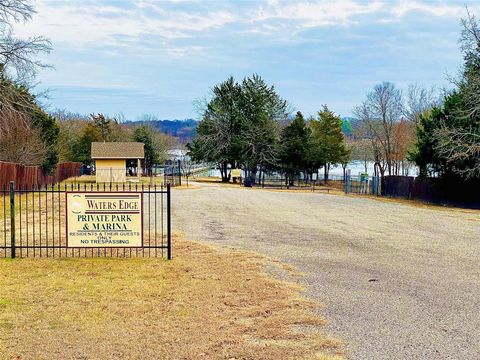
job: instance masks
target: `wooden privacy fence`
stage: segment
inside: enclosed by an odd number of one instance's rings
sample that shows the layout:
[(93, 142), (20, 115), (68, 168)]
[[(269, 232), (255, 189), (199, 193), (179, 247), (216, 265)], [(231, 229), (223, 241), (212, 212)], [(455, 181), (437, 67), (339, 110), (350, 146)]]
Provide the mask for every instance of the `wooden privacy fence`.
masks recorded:
[(14, 181), (16, 189), (25, 188), (32, 184), (35, 184), (39, 186), (45, 186), (57, 183), (74, 176), (80, 176), (81, 163), (75, 162), (67, 162), (58, 164), (54, 173), (50, 175), (46, 174), (44, 170), (39, 166), (27, 166), (19, 164), (0, 161), (0, 186), (2, 189), (8, 187), (10, 182)]
[(410, 199), (417, 199), (432, 202), (442, 203), (476, 208), (480, 208), (480, 187), (477, 179), (466, 180), (455, 178), (450, 179), (434, 178), (421, 179), (408, 176), (384, 176), (382, 179), (382, 196)]

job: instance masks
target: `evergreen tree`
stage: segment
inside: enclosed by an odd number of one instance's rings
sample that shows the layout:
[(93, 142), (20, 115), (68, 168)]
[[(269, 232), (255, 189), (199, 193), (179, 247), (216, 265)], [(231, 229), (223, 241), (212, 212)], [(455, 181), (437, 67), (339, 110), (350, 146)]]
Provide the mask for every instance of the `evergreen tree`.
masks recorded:
[(223, 182), (228, 182), (230, 178), (228, 168), (235, 168), (243, 165), (250, 179), (254, 182), (258, 172), (273, 166), (277, 161), (277, 145), (279, 137), (279, 120), (286, 118), (286, 102), (279, 97), (273, 86), (268, 86), (260, 76), (254, 74), (239, 84), (231, 77), (224, 82), (217, 85), (212, 89), (213, 97), (204, 109), (203, 118), (197, 128), (197, 135), (189, 147), (191, 157), (195, 160), (216, 163), (220, 170)]
[(92, 142), (97, 142), (101, 141), (101, 135), (98, 129), (92, 122), (88, 122), (84, 128), (81, 135), (73, 145), (72, 148), (72, 152), (73, 156), (71, 160), (83, 163), (85, 165), (92, 165), (91, 152), (91, 146)]
[(197, 126), (197, 135), (189, 147), (190, 155), (194, 160), (207, 162), (216, 163), (221, 172), (222, 181), (228, 182), (230, 178), (228, 171), (228, 166), (235, 167), (240, 162), (242, 145), (241, 138), (243, 131), (243, 120), (240, 105), (241, 88), (239, 84), (235, 82), (234, 78), (230, 77), (224, 82), (217, 85), (212, 89), (213, 97), (204, 110), (203, 120)]
[(242, 153), (242, 162), (252, 183), (255, 183), (258, 171), (262, 172), (276, 164), (278, 160), (277, 149), (280, 134), (279, 121), (283, 120), (287, 118), (287, 103), (276, 92), (274, 86), (268, 86), (259, 75), (255, 74), (251, 77), (243, 80), (241, 88), (240, 107), (241, 105), (243, 124), (243, 131), (241, 135)]
[(445, 97), (443, 106), (436, 107), (429, 112), (422, 114), (418, 125), (416, 149), (410, 153), (410, 159), (416, 162), (420, 169), (420, 175), (424, 177), (429, 176), (438, 176), (446, 178), (480, 179), (480, 63), (480, 26), (473, 15), (468, 14), (468, 18), (463, 20), (463, 28), (460, 42), (464, 57), (464, 64), (463, 73), (457, 84), (457, 88)]
[(345, 162), (345, 158), (348, 156), (348, 152), (346, 148), (342, 128), (342, 119), (327, 108), (325, 104), (322, 110), (318, 112), (318, 119), (311, 121), (312, 135), (315, 140), (314, 141), (320, 148), (319, 154), (320, 152), (322, 155), (325, 181), (328, 181), (328, 174), (331, 165), (333, 165)]
[(154, 135), (152, 129), (146, 125), (142, 125), (134, 130), (133, 139), (134, 141), (144, 143), (144, 158), (142, 161), (142, 167), (147, 170), (148, 174), (151, 175), (152, 171), (152, 167), (159, 162), (159, 155), (155, 147), (154, 140)]
[(307, 128), (305, 120), (301, 112), (297, 112), (294, 120), (282, 130), (280, 142), (280, 164), (286, 175), (287, 184), (292, 184), (295, 176), (297, 176), (301, 170), (305, 170), (308, 165), (307, 160), (309, 148), (310, 130)]
[(59, 136), (59, 128), (56, 122), (56, 119), (48, 114), (37, 106), (32, 113), (32, 123), (34, 127), (40, 129), (40, 137), (43, 142), (47, 145), (47, 152), (46, 157), (42, 164), (43, 169), (48, 173), (52, 173), (56, 166), (58, 162), (58, 153), (57, 144)]

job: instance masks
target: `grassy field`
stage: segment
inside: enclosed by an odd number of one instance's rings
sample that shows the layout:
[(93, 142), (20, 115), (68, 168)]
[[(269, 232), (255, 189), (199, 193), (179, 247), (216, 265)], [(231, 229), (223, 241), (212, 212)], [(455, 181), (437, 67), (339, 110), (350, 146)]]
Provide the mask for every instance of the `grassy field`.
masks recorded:
[(0, 259), (0, 359), (51, 359), (55, 358), (94, 359), (124, 358), (129, 359), (283, 359), (342, 358), (342, 350), (340, 342), (323, 334), (321, 328), (325, 321), (314, 314), (315, 304), (301, 297), (302, 288), (295, 284), (283, 282), (269, 277), (265, 271), (268, 261), (263, 257), (246, 252), (232, 251), (220, 252), (209, 247), (186, 241), (176, 235), (173, 261), (157, 259), (108, 259), (103, 258), (83, 259)]

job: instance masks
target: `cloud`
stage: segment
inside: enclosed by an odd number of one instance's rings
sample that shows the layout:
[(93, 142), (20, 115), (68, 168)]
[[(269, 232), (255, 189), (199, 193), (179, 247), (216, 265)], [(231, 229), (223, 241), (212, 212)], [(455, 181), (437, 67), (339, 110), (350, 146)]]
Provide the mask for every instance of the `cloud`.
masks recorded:
[(346, 24), (354, 17), (360, 15), (374, 13), (382, 9), (385, 5), (380, 2), (376, 1), (364, 4), (351, 0), (345, 0), (343, 1), (298, 2), (286, 3), (274, 3), (269, 6), (260, 6), (253, 20), (257, 22), (267, 21), (272, 19), (295, 20), (302, 27), (311, 27), (342, 24)]
[(397, 17), (402, 17), (406, 15), (410, 12), (421, 12), (426, 14), (435, 16), (440, 17), (460, 17), (465, 15), (465, 8), (464, 4), (457, 3), (457, 4), (436, 3), (432, 2), (406, 1), (400, 1), (389, 11)]
[[(459, 19), (466, 14), (463, 1), (403, 0), (345, 0), (295, 1), (267, 0), (260, 2), (247, 1), (69, 0), (37, 0), (36, 5), (37, 13), (30, 22), (16, 26), (18, 36), (44, 35), (52, 40), (54, 51), (44, 60), (54, 65), (57, 71), (42, 72), (41, 79), (47, 86), (55, 89), (55, 103), (62, 107), (70, 105), (75, 109), (109, 106), (131, 114), (160, 111), (182, 114), (191, 112), (191, 100), (204, 95), (210, 86), (231, 75), (241, 78), (256, 72), (278, 87), (284, 97), (299, 105), (301, 110), (312, 113), (324, 102), (338, 106), (336, 111), (345, 113), (349, 111), (348, 103), (360, 101), (368, 90), (378, 81), (439, 83), (447, 71), (455, 71), (462, 61), (457, 42), (460, 30)], [(473, 13), (480, 11), (478, 1), (465, 0)], [(173, 100), (179, 93), (182, 97), (181, 106)], [(102, 91), (103, 84), (116, 85)], [(80, 90), (63, 88), (62, 85), (76, 87)], [(81, 90), (83, 86), (98, 88)], [(128, 91), (120, 91), (124, 86)]]
[[(377, 0), (366, 2), (354, 0), (332, 1), (300, 1), (296, 2), (274, 1), (267, 1), (259, 3), (241, 2), (208, 3), (196, 2), (139, 0), (130, 2), (106, 2), (97, 0), (83, 1), (53, 1), (44, 0), (37, 3), (37, 13), (31, 22), (17, 26), (17, 32), (21, 35), (42, 34), (51, 39), (54, 43), (75, 48), (114, 46), (139, 50), (143, 48), (152, 49), (147, 39), (158, 47), (167, 49), (165, 54), (174, 58), (191, 48), (207, 50), (207, 45), (198, 43), (209, 37), (222, 37), (226, 34), (235, 32), (289, 40), (299, 32), (311, 28), (320, 27), (357, 25), (364, 21), (386, 22), (405, 17), (414, 12), (425, 13), (432, 16), (459, 17), (465, 12), (463, 5), (458, 3), (453, 4), (419, 1), (381, 1)], [(190, 44), (181, 44), (181, 40), (189, 40)]]
[[(79, 48), (90, 46), (105, 47), (103, 46), (138, 47), (136, 42), (145, 44), (145, 39), (155, 39), (157, 46), (162, 46), (174, 40), (190, 38), (196, 34), (213, 29), (217, 29), (234, 20), (234, 16), (228, 12), (215, 10), (204, 14), (166, 9), (154, 2), (140, 1), (134, 3), (129, 7), (109, 5), (95, 1), (84, 2), (76, 1), (63, 2), (53, 1), (40, 1), (36, 7), (37, 13), (31, 22), (18, 25), (15, 32), (22, 36), (28, 36), (32, 34), (41, 34), (51, 39), (54, 43)], [(183, 50), (169, 51), (174, 56)], [(197, 45), (194, 49), (200, 49)]]

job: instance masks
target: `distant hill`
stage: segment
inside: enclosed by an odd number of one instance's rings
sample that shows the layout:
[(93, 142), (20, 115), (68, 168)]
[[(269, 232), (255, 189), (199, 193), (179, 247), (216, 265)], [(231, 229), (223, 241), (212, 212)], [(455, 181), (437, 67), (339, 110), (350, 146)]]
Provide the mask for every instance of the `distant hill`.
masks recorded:
[[(138, 125), (146, 123), (150, 125), (162, 132), (178, 138), (183, 143), (189, 142), (194, 138), (196, 133), (197, 121), (192, 119), (177, 120), (179, 119), (171, 120), (167, 119), (163, 120), (135, 121), (128, 121), (127, 124)], [(352, 136), (352, 129), (355, 128), (357, 120), (355, 118), (347, 117), (342, 117), (342, 130), (346, 136)], [(291, 120), (286, 120), (285, 125), (289, 123)]]
[(129, 124), (135, 125), (148, 124), (162, 132), (172, 136), (176, 137), (183, 143), (191, 141), (194, 137), (196, 133), (197, 120), (192, 119), (188, 119), (180, 120), (174, 119), (176, 120), (158, 120), (140, 121), (136, 121), (126, 122)]

